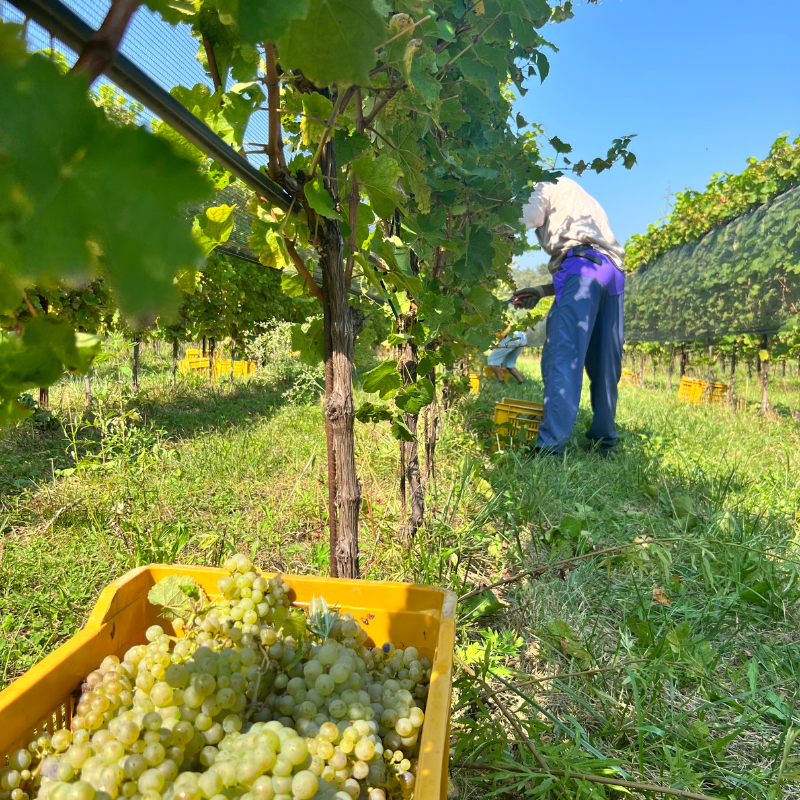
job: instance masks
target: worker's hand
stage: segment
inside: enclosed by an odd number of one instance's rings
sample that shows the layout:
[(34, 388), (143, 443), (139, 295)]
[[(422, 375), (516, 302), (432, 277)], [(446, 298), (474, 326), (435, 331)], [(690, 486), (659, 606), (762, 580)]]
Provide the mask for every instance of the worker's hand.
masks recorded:
[(544, 286), (536, 286), (518, 290), (511, 296), (511, 304), (516, 308), (533, 309), (544, 296)]

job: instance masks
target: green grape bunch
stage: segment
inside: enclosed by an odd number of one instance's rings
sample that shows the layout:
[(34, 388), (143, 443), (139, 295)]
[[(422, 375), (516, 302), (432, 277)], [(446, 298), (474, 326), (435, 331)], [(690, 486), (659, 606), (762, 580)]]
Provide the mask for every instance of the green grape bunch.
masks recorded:
[(258, 575), (248, 557), (238, 554), (224, 562), (228, 574), (218, 580), (219, 597), (192, 605), (189, 615), (173, 619), (174, 637), (155, 624), (145, 631), (146, 644), (133, 645), (121, 659), (111, 654), (84, 681), (70, 728), (43, 735), (10, 756), (8, 766), (0, 769), (0, 800), (311, 800), (408, 800), (413, 793), (419, 747), (432, 664), (413, 647), (369, 647), (367, 634), (352, 614), (330, 610), (323, 598), (314, 599), (309, 610), (312, 626), (297, 609), (290, 610), (289, 586), (280, 575), (267, 579)]

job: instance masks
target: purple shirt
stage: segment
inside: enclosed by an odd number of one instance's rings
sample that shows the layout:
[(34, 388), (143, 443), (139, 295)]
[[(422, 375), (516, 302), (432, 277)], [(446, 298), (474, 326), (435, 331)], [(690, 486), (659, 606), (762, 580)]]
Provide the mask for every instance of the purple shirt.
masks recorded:
[[(596, 251), (588, 249), (581, 251), (592, 258), (588, 258), (581, 254), (574, 256), (572, 247), (558, 270), (553, 276), (553, 283), (556, 302), (559, 306), (561, 295), (568, 275), (579, 275), (593, 279), (605, 286), (609, 295), (616, 296), (624, 293), (625, 275), (608, 256)], [(602, 263), (594, 263), (598, 260)]]

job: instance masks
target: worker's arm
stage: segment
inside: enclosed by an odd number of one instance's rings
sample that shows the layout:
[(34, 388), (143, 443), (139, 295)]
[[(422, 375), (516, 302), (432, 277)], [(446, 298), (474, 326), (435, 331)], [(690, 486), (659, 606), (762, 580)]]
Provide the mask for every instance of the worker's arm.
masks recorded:
[(530, 309), (534, 308), (543, 297), (554, 296), (554, 285), (552, 283), (545, 285), (541, 285), (518, 290), (511, 296), (511, 303), (514, 307), (519, 308)]

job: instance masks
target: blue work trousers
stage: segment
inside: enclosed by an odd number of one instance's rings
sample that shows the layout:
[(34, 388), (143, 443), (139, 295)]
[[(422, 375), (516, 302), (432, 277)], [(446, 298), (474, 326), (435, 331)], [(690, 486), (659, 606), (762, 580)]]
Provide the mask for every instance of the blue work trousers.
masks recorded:
[(617, 438), (615, 423), (618, 385), (621, 373), (623, 338), (623, 294), (611, 295), (605, 286), (596, 279), (577, 274), (569, 274), (566, 278), (559, 302), (553, 304), (547, 318), (546, 339), (542, 355), (541, 368), (544, 385), (544, 417), (539, 430), (538, 447), (554, 452), (563, 452), (570, 437), (576, 420), (581, 396), (584, 365), (590, 381), (590, 395), (594, 419), (586, 437), (602, 446), (612, 446)]

